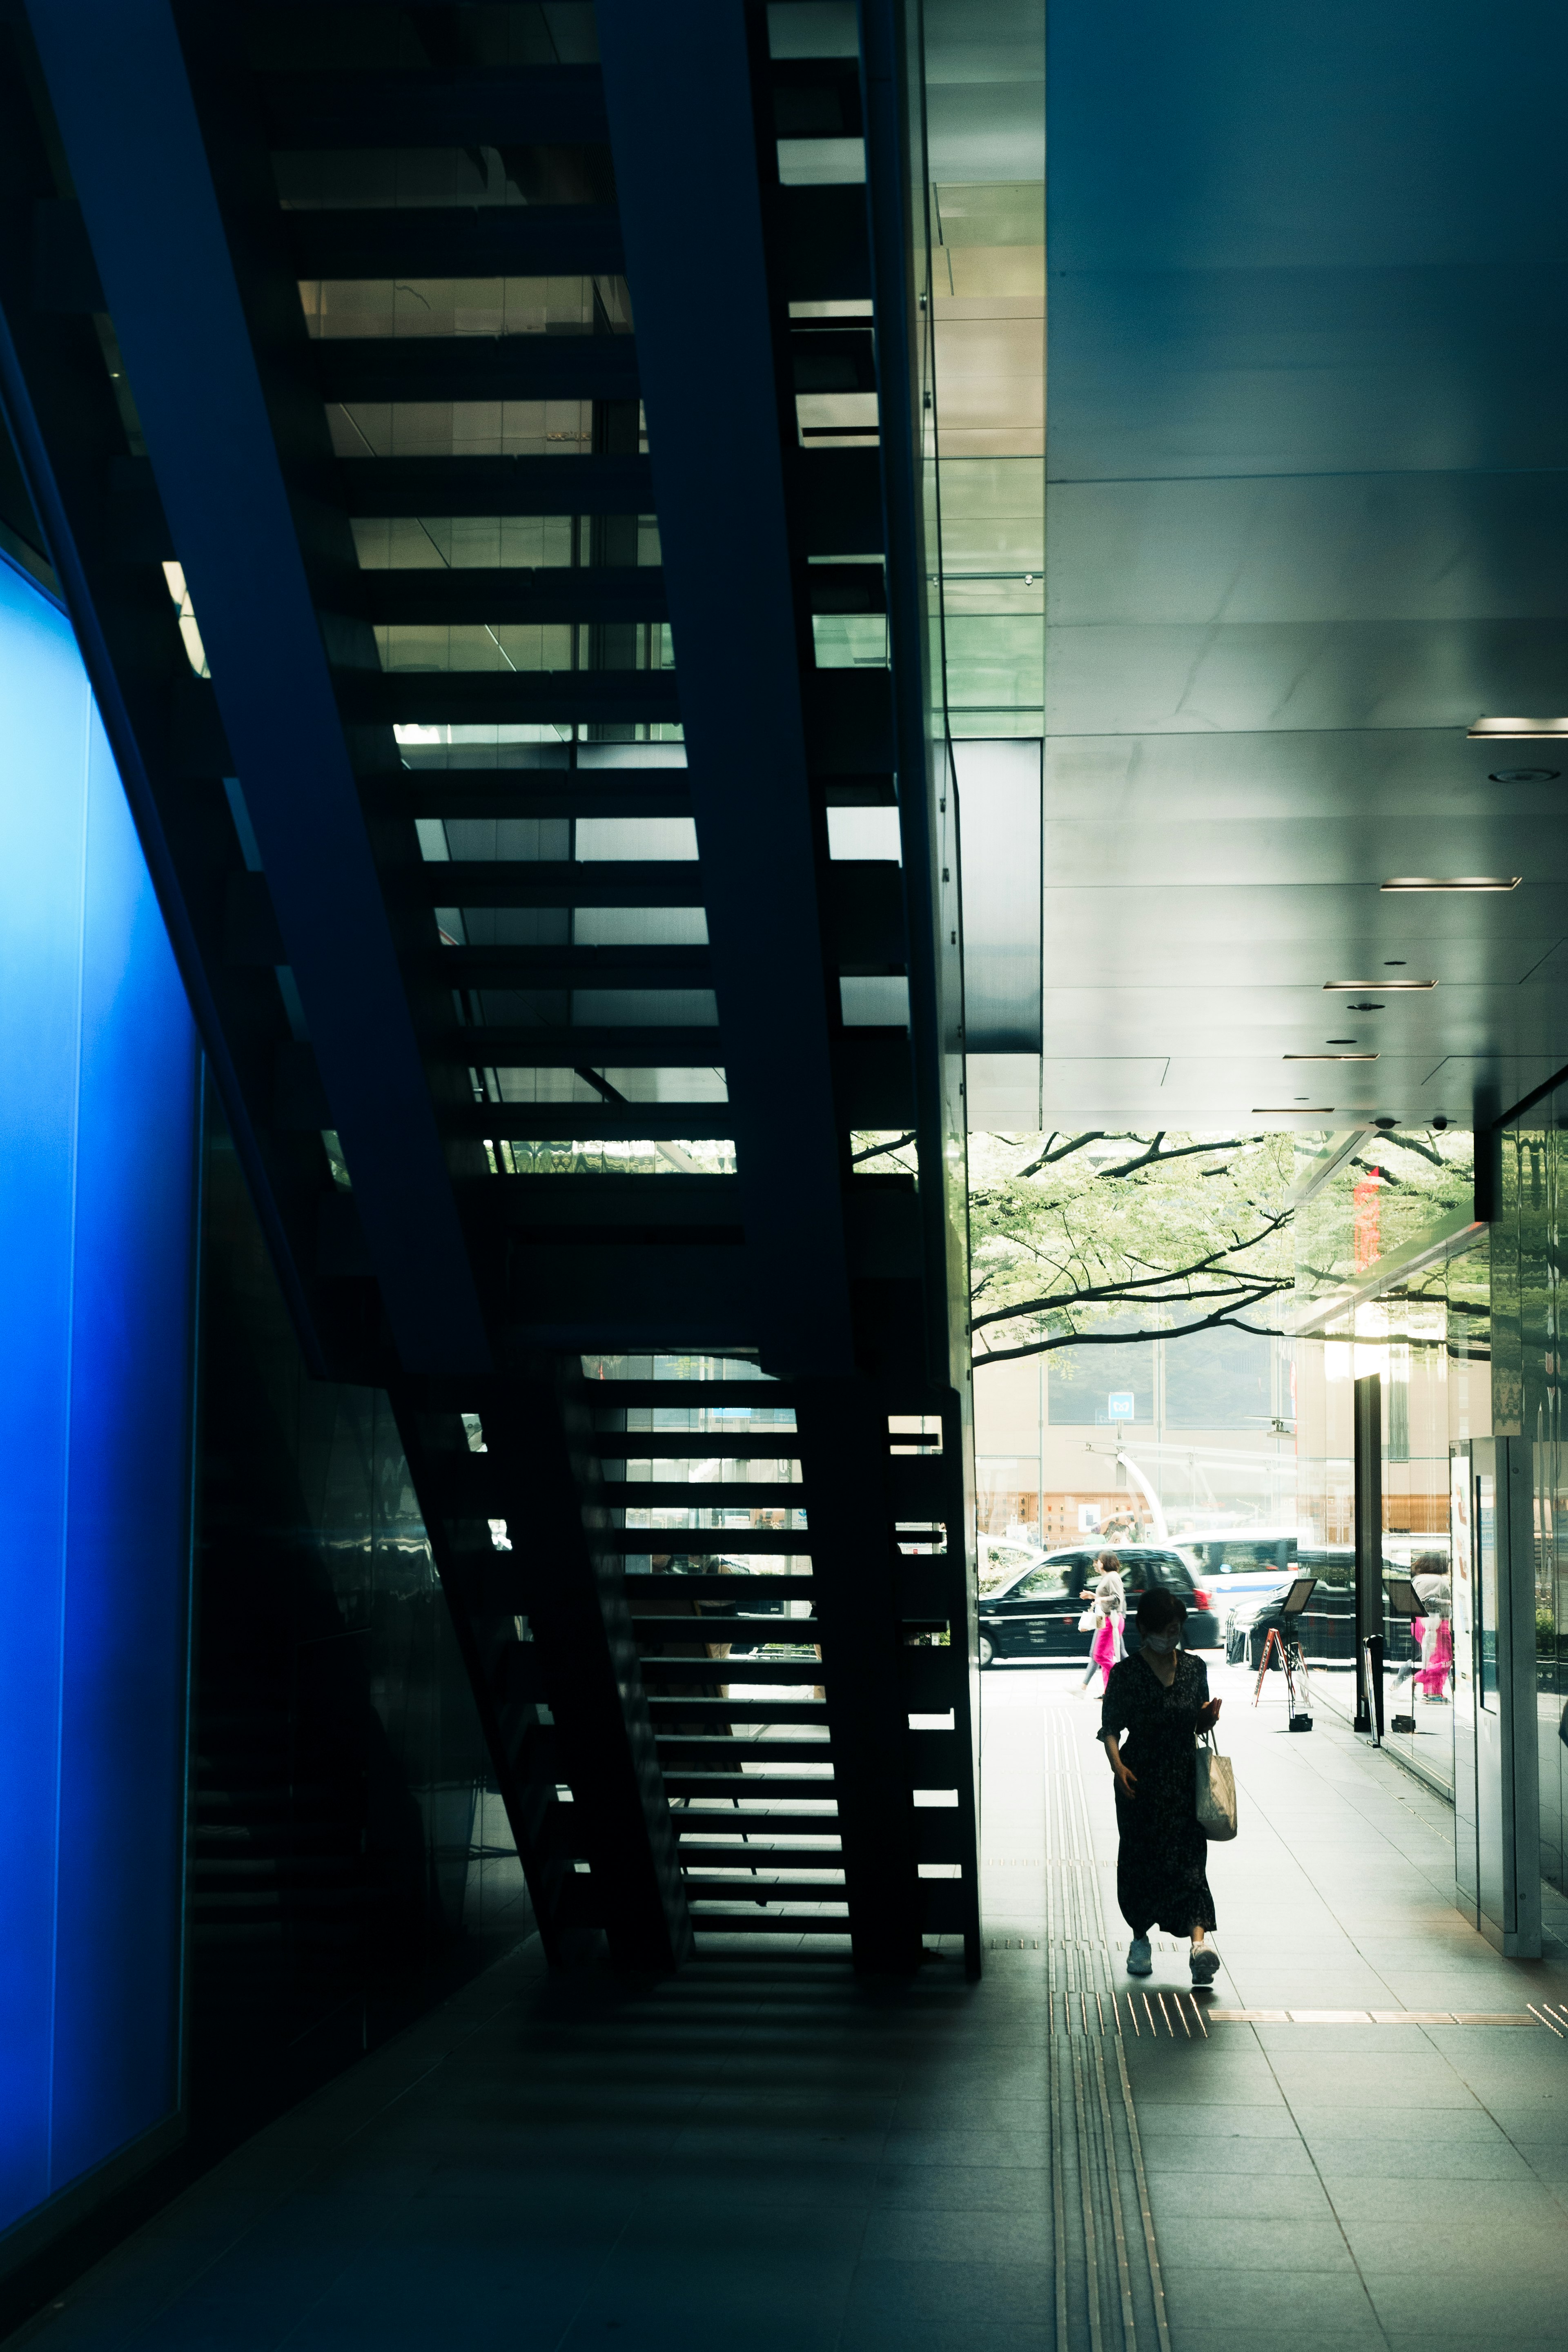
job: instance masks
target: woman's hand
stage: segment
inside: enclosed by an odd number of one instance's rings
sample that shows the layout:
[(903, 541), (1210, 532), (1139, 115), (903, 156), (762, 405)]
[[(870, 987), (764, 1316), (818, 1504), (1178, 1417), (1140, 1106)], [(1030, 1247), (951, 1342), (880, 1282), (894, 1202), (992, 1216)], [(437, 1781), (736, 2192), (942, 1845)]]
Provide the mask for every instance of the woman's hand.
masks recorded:
[(1198, 1711), (1197, 1723), (1200, 1730), (1211, 1730), (1217, 1722), (1222, 1703), (1218, 1697), (1213, 1697)]
[(1137, 1780), (1136, 1777), (1119, 1758), (1115, 1760), (1114, 1770), (1120, 1789), (1130, 1801), (1135, 1798)]

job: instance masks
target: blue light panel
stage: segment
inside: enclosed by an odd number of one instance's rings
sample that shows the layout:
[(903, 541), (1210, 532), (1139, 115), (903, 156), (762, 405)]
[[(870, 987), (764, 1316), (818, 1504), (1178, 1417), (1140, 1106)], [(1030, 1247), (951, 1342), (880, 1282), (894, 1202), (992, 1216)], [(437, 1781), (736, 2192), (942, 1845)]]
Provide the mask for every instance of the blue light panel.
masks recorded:
[(183, 1822), (198, 1059), (191, 1019), (111, 755), (68, 622), (30, 583), (0, 561), (0, 1409), (5, 1505), (0, 1555), (0, 2231), (167, 2120), (180, 2105)]

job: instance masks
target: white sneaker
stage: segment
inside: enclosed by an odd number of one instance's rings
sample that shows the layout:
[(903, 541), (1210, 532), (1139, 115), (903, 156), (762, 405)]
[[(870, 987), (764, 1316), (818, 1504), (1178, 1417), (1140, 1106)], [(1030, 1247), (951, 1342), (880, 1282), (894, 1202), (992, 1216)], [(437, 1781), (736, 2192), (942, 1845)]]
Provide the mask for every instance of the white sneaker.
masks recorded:
[(1129, 1973), (1135, 1976), (1148, 1976), (1152, 1974), (1152, 1956), (1150, 1941), (1147, 1937), (1139, 1937), (1132, 1940), (1128, 1953), (1127, 1969)]
[(1195, 1986), (1209, 1986), (1219, 1972), (1221, 1962), (1217, 1953), (1207, 1941), (1193, 1948), (1190, 1960), (1191, 1979)]

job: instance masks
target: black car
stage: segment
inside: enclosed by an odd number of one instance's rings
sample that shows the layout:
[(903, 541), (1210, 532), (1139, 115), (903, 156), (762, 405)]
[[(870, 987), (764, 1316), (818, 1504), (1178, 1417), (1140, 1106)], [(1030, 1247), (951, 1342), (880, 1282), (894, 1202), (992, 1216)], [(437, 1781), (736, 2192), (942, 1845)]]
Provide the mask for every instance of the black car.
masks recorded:
[[(1100, 1551), (1077, 1549), (1052, 1553), (1010, 1583), (983, 1599), (979, 1607), (980, 1664), (986, 1667), (997, 1660), (1022, 1658), (1088, 1659), (1092, 1635), (1079, 1623), (1097, 1577)], [(1149, 1546), (1117, 1546), (1115, 1551), (1128, 1600), (1127, 1646), (1131, 1654), (1139, 1644), (1133, 1616), (1139, 1597), (1153, 1583), (1173, 1592), (1186, 1604), (1185, 1645), (1199, 1649), (1217, 1646), (1222, 1636), (1207, 1591), (1196, 1587), (1188, 1567), (1173, 1550)]]

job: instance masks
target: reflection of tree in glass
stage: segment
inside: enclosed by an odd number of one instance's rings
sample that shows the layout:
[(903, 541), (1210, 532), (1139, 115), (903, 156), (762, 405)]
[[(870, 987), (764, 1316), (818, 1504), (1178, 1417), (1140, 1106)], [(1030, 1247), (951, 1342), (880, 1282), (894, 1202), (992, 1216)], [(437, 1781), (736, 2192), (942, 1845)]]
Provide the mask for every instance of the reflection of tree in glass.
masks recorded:
[(1074, 1345), (1115, 1344), (1222, 1328), (1270, 1332), (1279, 1322), (1270, 1302), (1295, 1284), (1286, 1195), (1294, 1176), (1293, 1139), (1282, 1134), (1205, 1137), (1094, 1131), (1045, 1136), (974, 1135), (970, 1140), (974, 1360), (1003, 1360)]

